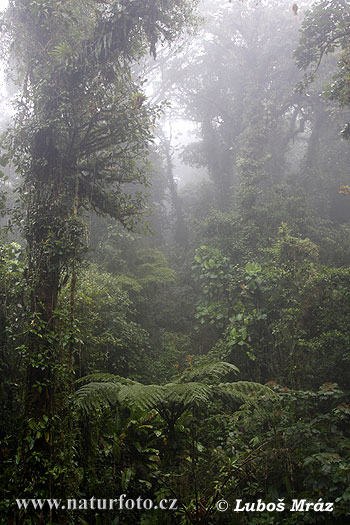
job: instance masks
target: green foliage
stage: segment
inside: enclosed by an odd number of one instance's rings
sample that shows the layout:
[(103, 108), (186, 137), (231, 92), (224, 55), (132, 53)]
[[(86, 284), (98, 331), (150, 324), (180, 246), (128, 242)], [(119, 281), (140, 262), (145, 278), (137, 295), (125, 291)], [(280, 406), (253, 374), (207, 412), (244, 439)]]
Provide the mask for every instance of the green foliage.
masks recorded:
[(307, 12), (303, 22), (299, 48), (296, 52), (296, 56), (299, 67), (305, 68), (312, 64), (318, 64), (321, 60), (324, 54), (333, 53), (337, 48), (346, 49), (349, 43), (348, 19), (349, 13), (345, 4), (340, 1), (331, 2), (328, 0), (323, 0), (314, 4), (313, 8)]
[[(91, 264), (81, 272), (77, 285), (75, 302), (74, 341), (76, 366), (80, 376), (96, 370), (135, 375), (141, 372), (143, 364), (142, 358), (148, 346), (148, 335), (134, 320), (134, 311), (132, 302), (127, 293), (123, 289), (123, 281), (119, 278), (105, 272), (101, 272), (96, 265)], [(71, 340), (69, 333), (69, 311), (67, 307), (69, 303), (70, 286), (66, 287), (60, 298), (60, 303), (62, 310), (66, 310), (65, 315), (67, 325), (64, 334), (63, 345), (68, 345)]]
[[(333, 54), (337, 57), (338, 63), (338, 69), (331, 79), (325, 86), (324, 96), (331, 101), (335, 100), (343, 107), (349, 106), (350, 100), (350, 93), (348, 88), (350, 71), (349, 66), (350, 39), (349, 22), (350, 19), (348, 2), (323, 0), (314, 4), (311, 10), (308, 11), (303, 22), (299, 45), (295, 53), (297, 63), (300, 68), (305, 70), (313, 68), (317, 71), (325, 55), (329, 54)], [(306, 79), (306, 83), (314, 80), (314, 74), (310, 74), (308, 79)], [(347, 138), (346, 125), (342, 132), (343, 137)]]
[[(249, 481), (240, 491), (240, 497), (236, 492), (234, 498), (239, 497), (253, 501), (264, 495), (265, 500), (275, 501), (279, 498), (284, 498), (287, 511), (274, 514), (275, 523), (297, 523), (299, 518), (289, 513), (290, 504), (293, 498), (304, 498), (310, 501), (317, 501), (320, 497), (325, 501), (335, 501), (332, 519), (337, 522), (338, 517), (347, 515), (346, 502), (348, 493), (345, 481), (348, 475), (347, 457), (349, 444), (349, 438), (345, 422), (349, 416), (346, 397), (336, 384), (326, 383), (317, 391), (295, 391), (273, 385), (273, 389), (279, 393), (279, 403), (272, 405), (270, 400), (262, 401), (258, 411), (253, 407), (246, 407), (234, 414), (234, 433), (226, 437), (225, 447), (228, 451), (232, 442), (241, 450), (248, 450), (265, 443), (259, 454), (248, 468)], [(327, 516), (310, 512), (307, 521), (311, 523), (327, 522)], [(263, 523), (268, 514), (263, 513), (256, 516), (254, 523)]]
[(202, 291), (206, 299), (201, 303), (197, 309), (197, 316), (202, 324), (208, 320), (210, 324), (214, 324), (219, 328), (224, 327), (224, 321), (227, 316), (227, 308), (228, 290), (229, 282), (232, 277), (233, 268), (230, 264), (228, 258), (224, 257), (218, 249), (205, 246), (201, 246), (196, 252), (194, 259), (194, 263), (193, 268), (196, 272), (201, 284)]
[[(281, 224), (276, 241), (270, 249), (265, 251), (263, 264), (252, 262), (232, 267), (219, 250), (215, 250), (217, 269), (212, 256), (212, 267), (207, 270), (198, 254), (195, 268), (201, 270), (200, 279), (202, 290), (197, 316), (204, 326), (208, 323), (221, 327), (216, 333), (215, 348), (221, 358), (237, 363), (244, 376), (258, 381), (279, 380), (298, 387), (302, 384), (318, 387), (313, 377), (313, 371), (316, 365), (319, 371), (318, 380), (322, 382), (328, 379), (340, 382), (343, 387), (348, 388), (340, 366), (331, 364), (347, 360), (347, 329), (343, 324), (346, 319), (340, 311), (344, 312), (342, 293), (347, 294), (348, 270), (331, 270), (320, 266), (318, 259), (318, 247), (309, 240), (292, 236), (286, 224)], [(323, 373), (318, 360), (323, 345), (328, 349), (323, 355), (327, 362), (327, 373)], [(224, 290), (219, 279), (212, 278), (218, 274), (225, 280)], [(224, 259), (227, 273), (221, 269)], [(318, 315), (322, 316), (322, 321), (317, 321)], [(326, 283), (332, 282), (328, 290)], [(329, 331), (326, 327), (329, 320)]]
[[(172, 381), (175, 373), (180, 374), (189, 366), (189, 360), (193, 359), (191, 352), (193, 349), (190, 337), (186, 334), (179, 332), (174, 332), (163, 329), (158, 329), (153, 337), (154, 341), (151, 349), (146, 358), (146, 367), (152, 371), (151, 379), (164, 383)], [(148, 380), (147, 376), (144, 377)]]
[(168, 267), (168, 263), (164, 254), (160, 250), (154, 249), (145, 249), (143, 250), (139, 250), (136, 255), (135, 275), (138, 281), (141, 285), (146, 295), (149, 294), (150, 289), (153, 289), (155, 286), (160, 287), (169, 285), (175, 282), (176, 275), (174, 270)]

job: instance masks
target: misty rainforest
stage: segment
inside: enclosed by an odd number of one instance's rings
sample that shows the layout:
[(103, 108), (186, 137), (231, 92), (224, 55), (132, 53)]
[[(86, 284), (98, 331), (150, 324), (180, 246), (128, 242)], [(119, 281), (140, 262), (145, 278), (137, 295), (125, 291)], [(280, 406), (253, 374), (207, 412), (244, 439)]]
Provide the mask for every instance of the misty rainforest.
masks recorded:
[(350, 523), (350, 0), (188, 0), (1, 0), (0, 5), (0, 301), (0, 525), (293, 525), (314, 524), (345, 525)]

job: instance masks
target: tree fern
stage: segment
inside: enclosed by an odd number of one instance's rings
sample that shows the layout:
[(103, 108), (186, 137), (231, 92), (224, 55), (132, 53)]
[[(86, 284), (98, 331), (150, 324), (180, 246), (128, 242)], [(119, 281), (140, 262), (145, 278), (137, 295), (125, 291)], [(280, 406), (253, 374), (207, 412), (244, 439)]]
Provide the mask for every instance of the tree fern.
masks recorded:
[(230, 374), (239, 372), (239, 369), (234, 365), (230, 363), (222, 361), (210, 363), (196, 367), (193, 369), (185, 371), (181, 376), (174, 381), (174, 383), (181, 382), (181, 383), (188, 382), (198, 381), (202, 382), (207, 383), (219, 382), (222, 378)]
[[(228, 403), (255, 403), (259, 395), (275, 396), (272, 390), (258, 383), (244, 381), (208, 384), (208, 379), (216, 380), (232, 371), (237, 371), (236, 367), (228, 363), (220, 362), (207, 365), (185, 373), (177, 381), (164, 385), (144, 385), (138, 382), (116, 376), (112, 374), (93, 374), (78, 381), (86, 383), (75, 392), (75, 402), (78, 407), (88, 412), (99, 406), (103, 406), (119, 404), (134, 410), (148, 411), (154, 409), (172, 426), (185, 410), (195, 407), (203, 410), (211, 400), (222, 399)], [(189, 381), (195, 378), (202, 379), (202, 381)]]
[[(151, 410), (163, 397), (162, 392), (163, 387), (159, 385), (144, 385), (135, 381), (129, 380), (130, 382), (126, 383), (124, 378), (120, 378), (111, 374), (94, 374), (81, 379), (85, 382), (90, 378), (95, 379), (80, 387), (75, 393), (74, 400), (77, 407), (87, 411), (91, 411), (101, 406), (115, 405), (117, 404), (128, 407), (133, 410)], [(108, 380), (108, 376), (112, 376), (112, 381)]]
[(161, 402), (164, 397), (164, 387), (159, 385), (144, 385), (140, 383), (130, 385), (123, 385), (118, 392), (118, 398), (119, 402), (122, 406), (126, 406), (132, 409), (150, 410), (156, 407)]
[(269, 388), (259, 383), (252, 382), (246, 381), (240, 381), (232, 383), (222, 383), (215, 386), (215, 395), (223, 399), (228, 402), (255, 403), (260, 396), (265, 395), (272, 397), (276, 397), (273, 391)]
[(199, 407), (207, 404), (210, 400), (212, 396), (212, 391), (211, 386), (197, 382), (190, 382), (182, 384), (170, 383), (164, 386), (164, 397), (162, 400), (162, 404), (178, 404), (186, 407), (195, 406)]
[(92, 381), (84, 385), (75, 393), (74, 400), (77, 407), (87, 412), (90, 412), (99, 407), (104, 406), (116, 405), (119, 401), (118, 397), (118, 393), (122, 385), (115, 382), (96, 382)]

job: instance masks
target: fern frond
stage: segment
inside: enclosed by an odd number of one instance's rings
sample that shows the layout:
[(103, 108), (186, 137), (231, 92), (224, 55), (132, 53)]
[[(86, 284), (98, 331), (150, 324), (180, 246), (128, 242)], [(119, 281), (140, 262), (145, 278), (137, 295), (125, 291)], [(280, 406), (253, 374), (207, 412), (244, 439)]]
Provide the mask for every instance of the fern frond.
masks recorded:
[(207, 404), (212, 396), (211, 387), (202, 383), (194, 382), (190, 382), (186, 383), (178, 384), (171, 383), (164, 386), (165, 396), (161, 404), (170, 404), (181, 405), (186, 408), (193, 406), (202, 406)]
[(143, 385), (140, 383), (137, 384), (129, 385), (121, 385), (118, 395), (118, 399), (121, 405), (127, 406), (131, 408), (144, 410), (148, 410), (153, 408), (161, 401), (164, 396), (164, 387), (157, 385)]
[(106, 406), (115, 405), (118, 401), (118, 393), (122, 385), (114, 382), (91, 382), (84, 385), (74, 394), (74, 401), (77, 407), (87, 412), (92, 411), (102, 406)]
[[(92, 411), (99, 407), (114, 405), (118, 403), (131, 409), (146, 411), (155, 408), (162, 414), (172, 414), (173, 421), (177, 419), (184, 411), (192, 407), (206, 407), (211, 400), (220, 398), (230, 403), (234, 402), (255, 404), (259, 397), (263, 395), (273, 398), (277, 397), (271, 389), (258, 383), (243, 381), (216, 384), (220, 377), (232, 371), (237, 372), (237, 368), (229, 363), (220, 362), (209, 364), (191, 371), (180, 378), (180, 382), (173, 382), (166, 385), (144, 385), (135, 381), (111, 374), (98, 373), (87, 376), (79, 380), (78, 383), (85, 382), (77, 391), (74, 398), (77, 406), (86, 411)], [(203, 381), (189, 381), (194, 378), (203, 378)]]
[(227, 383), (222, 383), (218, 385), (214, 385), (213, 388), (216, 396), (221, 398), (229, 402), (235, 401), (236, 402), (256, 404), (257, 398), (263, 395), (266, 395), (270, 397), (277, 397), (270, 388), (258, 383), (246, 381), (237, 381), (239, 382)]
[(230, 363), (222, 361), (218, 361), (220, 362), (206, 364), (184, 372), (178, 379), (174, 380), (174, 384), (179, 382), (183, 383), (192, 382), (205, 382), (206, 384), (210, 384), (214, 382), (217, 382), (224, 377), (233, 372), (236, 373), (240, 370), (234, 365)]

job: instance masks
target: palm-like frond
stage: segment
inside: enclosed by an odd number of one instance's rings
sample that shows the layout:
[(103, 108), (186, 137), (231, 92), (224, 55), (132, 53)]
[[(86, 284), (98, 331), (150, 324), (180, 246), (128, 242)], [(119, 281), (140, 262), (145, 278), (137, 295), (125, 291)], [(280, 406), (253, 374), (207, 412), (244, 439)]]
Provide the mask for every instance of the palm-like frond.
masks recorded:
[(163, 387), (159, 385), (144, 385), (135, 381), (126, 382), (124, 377), (120, 383), (119, 376), (114, 376), (114, 381), (108, 381), (108, 374), (102, 374), (98, 378), (96, 373), (91, 376), (95, 380), (81, 386), (76, 392), (74, 398), (77, 407), (87, 411), (91, 411), (99, 406), (106, 406), (119, 404), (133, 409), (145, 411), (154, 408), (157, 404), (164, 396), (163, 391)]
[(138, 383), (139, 384), (127, 385), (122, 385), (118, 393), (118, 400), (121, 405), (134, 409), (149, 410), (155, 408), (160, 401), (164, 398), (164, 387), (159, 385), (145, 385)]
[(122, 385), (115, 382), (96, 382), (92, 381), (84, 385), (75, 393), (74, 400), (77, 407), (87, 412), (93, 411), (95, 409), (102, 406), (108, 406), (118, 404), (118, 393)]
[(240, 370), (234, 365), (230, 363), (222, 361), (218, 361), (220, 362), (211, 363), (199, 366), (191, 370), (186, 371), (178, 378), (173, 382), (176, 383), (199, 382), (203, 382), (209, 384), (220, 381), (224, 377), (231, 373), (236, 373)]
[[(180, 378), (180, 382), (174, 382), (164, 385), (144, 385), (138, 382), (116, 376), (112, 374), (93, 374), (78, 381), (84, 383), (75, 394), (75, 401), (78, 407), (90, 411), (99, 406), (103, 406), (119, 404), (130, 408), (143, 411), (157, 409), (162, 417), (173, 424), (184, 411), (193, 407), (202, 408), (207, 406), (210, 401), (217, 399), (222, 399), (228, 403), (234, 402), (255, 404), (261, 395), (276, 396), (271, 389), (258, 383), (244, 381), (221, 383), (217, 383), (218, 379), (230, 372), (239, 370), (234, 366), (228, 363), (220, 362), (207, 365), (195, 370), (192, 370)], [(215, 380), (209, 384), (209, 379)], [(198, 381), (192, 381), (195, 377)]]
[(179, 383), (181, 384), (171, 383), (164, 386), (164, 397), (162, 401), (162, 405), (169, 404), (181, 405), (185, 407), (197, 406), (199, 407), (207, 404), (212, 396), (211, 386), (197, 382)]
[(222, 383), (213, 387), (215, 390), (215, 396), (221, 398), (227, 402), (235, 402), (255, 404), (260, 396), (265, 395), (271, 397), (276, 397), (274, 393), (270, 388), (258, 383), (246, 381), (238, 381), (231, 383)]

